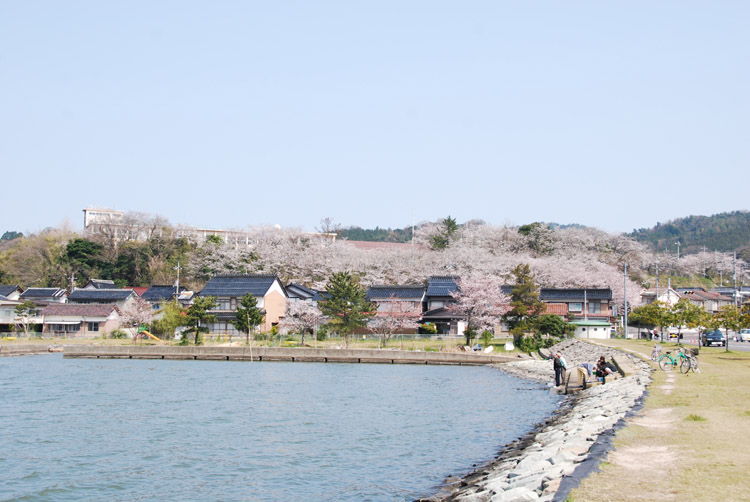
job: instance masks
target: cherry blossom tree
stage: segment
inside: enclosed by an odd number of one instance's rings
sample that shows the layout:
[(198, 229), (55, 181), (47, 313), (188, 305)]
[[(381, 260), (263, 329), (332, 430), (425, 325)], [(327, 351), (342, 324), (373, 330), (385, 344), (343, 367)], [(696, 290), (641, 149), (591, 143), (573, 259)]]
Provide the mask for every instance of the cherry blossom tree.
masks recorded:
[(467, 326), (464, 332), (467, 345), (471, 344), (471, 340), (479, 333), (484, 330), (493, 331), (509, 302), (508, 296), (503, 294), (499, 277), (488, 275), (471, 275), (458, 281), (458, 291), (451, 294), (456, 301), (447, 307), (449, 311), (461, 316), (466, 320)]
[(419, 324), (418, 320), (421, 316), (421, 309), (413, 304), (411, 301), (403, 301), (393, 295), (386, 301), (380, 302), (375, 317), (370, 320), (367, 326), (380, 335), (379, 342), (379, 348), (386, 347), (393, 334), (402, 331), (418, 330)]
[(137, 340), (137, 331), (139, 327), (150, 324), (153, 318), (153, 308), (147, 301), (137, 295), (136, 298), (125, 306), (122, 311), (122, 320), (124, 324), (134, 329), (133, 341)]
[(279, 323), (280, 327), (287, 332), (298, 332), (302, 334), (301, 344), (304, 345), (305, 341), (305, 335), (308, 331), (314, 335), (318, 324), (324, 316), (315, 303), (308, 301), (289, 301), (287, 305), (285, 317)]

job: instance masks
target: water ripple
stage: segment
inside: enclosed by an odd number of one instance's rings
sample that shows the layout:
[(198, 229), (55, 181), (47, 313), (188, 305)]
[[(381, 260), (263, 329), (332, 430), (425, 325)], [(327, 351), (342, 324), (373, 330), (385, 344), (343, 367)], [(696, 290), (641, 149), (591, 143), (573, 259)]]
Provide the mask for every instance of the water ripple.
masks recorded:
[(409, 500), (431, 493), (448, 474), (464, 474), (472, 465), (491, 459), (501, 445), (521, 435), (555, 408), (556, 399), (538, 388), (519, 388), (518, 381), (490, 368), (381, 365), (278, 363), (236, 363), (193, 361), (99, 360), (63, 360), (58, 354), (0, 359), (1, 423), (14, 425), (0, 433), (0, 468), (5, 480), (0, 486), (0, 501), (89, 501), (176, 500), (269, 501), (295, 499), (330, 501), (349, 500)]

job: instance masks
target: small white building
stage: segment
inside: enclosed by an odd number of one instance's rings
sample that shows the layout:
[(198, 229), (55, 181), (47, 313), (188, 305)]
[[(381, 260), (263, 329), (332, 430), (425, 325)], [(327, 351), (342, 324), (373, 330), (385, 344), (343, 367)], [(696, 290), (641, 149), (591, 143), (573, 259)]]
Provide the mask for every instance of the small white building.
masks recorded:
[(570, 323), (576, 326), (574, 337), (578, 338), (587, 339), (609, 339), (611, 336), (611, 325), (608, 321), (580, 319), (582, 320), (575, 320)]

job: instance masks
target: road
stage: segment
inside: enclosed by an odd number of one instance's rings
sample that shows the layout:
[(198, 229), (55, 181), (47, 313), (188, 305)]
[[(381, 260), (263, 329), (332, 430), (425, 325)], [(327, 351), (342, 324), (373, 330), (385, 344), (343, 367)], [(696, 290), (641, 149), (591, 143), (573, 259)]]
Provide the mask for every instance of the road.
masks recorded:
[[(683, 344), (687, 346), (698, 346), (699, 332), (696, 330), (685, 330), (683, 333)], [(737, 351), (750, 352), (750, 343), (746, 342), (740, 342), (734, 341), (734, 333), (730, 331), (729, 349)], [(632, 326), (629, 331), (630, 335), (635, 335)]]

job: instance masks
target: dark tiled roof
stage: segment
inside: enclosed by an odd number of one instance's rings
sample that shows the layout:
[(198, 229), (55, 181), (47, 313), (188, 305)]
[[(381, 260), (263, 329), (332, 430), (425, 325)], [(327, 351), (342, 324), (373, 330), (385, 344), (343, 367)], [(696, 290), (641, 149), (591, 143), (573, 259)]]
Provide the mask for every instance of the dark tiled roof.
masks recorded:
[[(141, 296), (143, 299), (151, 302), (157, 302), (172, 299), (176, 293), (176, 287), (172, 285), (155, 285), (147, 289)], [(183, 291), (185, 288), (181, 287), (179, 291)]]
[(426, 294), (426, 296), (431, 297), (437, 296), (448, 297), (452, 296), (451, 293), (458, 292), (457, 277), (445, 276), (434, 276), (429, 278)]
[(421, 300), (425, 292), (424, 286), (418, 285), (404, 285), (402, 286), (372, 286), (368, 289), (366, 297), (368, 301), (374, 299), (387, 299), (392, 297), (400, 299)]
[(426, 321), (440, 319), (464, 319), (464, 316), (456, 312), (454, 312), (444, 307), (440, 307), (424, 312), (422, 315), (422, 319)]
[[(584, 289), (564, 289), (542, 288), (540, 291), (540, 300), (547, 302), (584, 301)], [(585, 293), (586, 300), (612, 300), (612, 291), (608, 288), (586, 288)]]
[(15, 291), (21, 291), (20, 287), (17, 285), (0, 285), (0, 295), (5, 296), (7, 296), (11, 294)]
[(69, 296), (69, 301), (73, 302), (88, 301), (104, 303), (108, 303), (126, 300), (129, 296), (136, 294), (132, 290), (126, 289), (92, 289), (88, 290), (82, 289), (75, 289)]
[(114, 281), (110, 280), (96, 279), (90, 279), (86, 286), (86, 287), (90, 286), (96, 289), (114, 289), (115, 287)]
[(291, 283), (286, 286), (287, 292), (290, 297), (305, 299), (309, 299), (314, 301), (318, 301), (322, 299), (321, 292), (308, 288), (296, 283)]
[(119, 311), (116, 306), (112, 304), (51, 304), (43, 308), (40, 315), (45, 316), (70, 316), (93, 317), (108, 317), (114, 309)]
[(21, 298), (58, 298), (64, 296), (66, 292), (64, 289), (56, 288), (29, 288), (21, 294)]
[(277, 278), (277, 275), (221, 275), (213, 277), (199, 294), (199, 296), (236, 297), (241, 297), (248, 293), (258, 297), (264, 296)]

